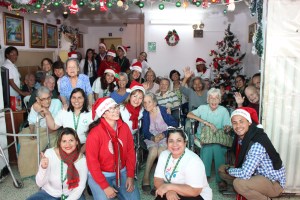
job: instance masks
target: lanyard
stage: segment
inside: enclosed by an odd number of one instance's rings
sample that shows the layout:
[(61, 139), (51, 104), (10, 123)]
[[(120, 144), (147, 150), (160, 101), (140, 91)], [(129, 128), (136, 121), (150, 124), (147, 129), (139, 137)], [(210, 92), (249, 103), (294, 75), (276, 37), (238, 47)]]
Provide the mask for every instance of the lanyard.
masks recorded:
[(61, 177), (62, 191), (61, 200), (63, 200), (67, 199), (67, 196), (63, 194), (63, 184), (67, 177), (67, 173), (66, 173), (64, 178), (63, 176), (63, 162), (61, 159)]
[(77, 133), (78, 123), (79, 125), (80, 114), (82, 113), (79, 114), (77, 120), (75, 119), (75, 115), (73, 111), (73, 117), (74, 127)]
[[(169, 178), (168, 179), (165, 173), (165, 177), (168, 183), (171, 183), (172, 176), (173, 176), (178, 165), (183, 156), (184, 156), (185, 152), (185, 150), (182, 155), (181, 155), (176, 163), (175, 167), (174, 167), (172, 172)], [(170, 153), (167, 160), (164, 171), (165, 172), (169, 162), (171, 155), (171, 153)]]

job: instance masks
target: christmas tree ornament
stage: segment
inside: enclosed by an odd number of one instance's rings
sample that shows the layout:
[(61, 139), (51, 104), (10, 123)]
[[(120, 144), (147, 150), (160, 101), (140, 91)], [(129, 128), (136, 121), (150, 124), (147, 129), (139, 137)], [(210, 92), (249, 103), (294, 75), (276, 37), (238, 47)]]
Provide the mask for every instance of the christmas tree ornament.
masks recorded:
[(227, 14), (227, 9), (224, 9), (223, 12), (225, 14)]
[(99, 0), (100, 7), (100, 11), (102, 12), (106, 12), (107, 11), (106, 0)]
[(124, 7), (124, 10), (128, 10), (129, 8), (130, 7), (126, 4)]
[(123, 1), (119, 0), (118, 2), (117, 0), (117, 5), (118, 7), (122, 7), (123, 5)]
[(178, 34), (177, 33), (175, 29), (173, 31), (169, 31), (166, 37), (165, 38), (166, 41), (169, 46), (173, 46), (177, 45), (180, 39)]
[(35, 7), (38, 9), (42, 8), (41, 7), (41, 4), (40, 3), (36, 3)]
[(209, 8), (210, 2), (209, 4), (208, 0), (203, 0), (202, 4), (202, 8), (206, 9)]
[(78, 5), (81, 7), (84, 6), (84, 2), (82, 1), (80, 1)]
[(69, 5), (70, 14), (76, 14), (77, 13), (79, 9), (77, 3), (77, 1), (76, 0), (72, 0), (72, 2), (70, 6)]
[(189, 4), (188, 1), (185, 0), (182, 5), (184, 7), (182, 8), (187, 8)]
[(196, 1), (196, 5), (198, 8), (201, 4), (201, 1)]
[(138, 6), (141, 8), (145, 7), (144, 6), (144, 2), (139, 2)]
[(32, 1), (30, 0), (15, 0), (17, 3), (22, 4), (28, 4)]
[(177, 1), (175, 5), (177, 6), (175, 7), (181, 7), (181, 2), (179, 1)]
[(164, 9), (164, 4), (159, 4), (159, 9), (162, 10)]
[(110, 2), (108, 2), (107, 5), (108, 8), (111, 8), (113, 4)]

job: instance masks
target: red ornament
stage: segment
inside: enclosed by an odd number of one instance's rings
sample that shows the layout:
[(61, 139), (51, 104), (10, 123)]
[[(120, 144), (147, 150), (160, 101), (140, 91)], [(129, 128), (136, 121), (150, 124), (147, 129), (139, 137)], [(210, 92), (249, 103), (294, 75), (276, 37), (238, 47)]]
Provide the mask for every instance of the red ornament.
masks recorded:
[(78, 7), (76, 0), (72, 0), (71, 6), (69, 6), (70, 14), (76, 14), (78, 11), (79, 10)]
[(108, 10), (106, 3), (106, 0), (99, 0), (100, 6), (100, 11), (105, 12)]

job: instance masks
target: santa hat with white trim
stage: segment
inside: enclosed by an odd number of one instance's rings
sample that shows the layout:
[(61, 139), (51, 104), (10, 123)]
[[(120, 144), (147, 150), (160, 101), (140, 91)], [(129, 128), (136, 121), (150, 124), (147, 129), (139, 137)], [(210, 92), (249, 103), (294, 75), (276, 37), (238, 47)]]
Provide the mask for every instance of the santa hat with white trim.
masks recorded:
[(136, 90), (141, 90), (145, 95), (145, 90), (143, 86), (143, 85), (138, 82), (134, 80), (131, 82), (131, 83), (129, 88), (125, 90), (127, 91), (125, 92), (131, 93)]
[(232, 118), (232, 117), (238, 115), (243, 117), (248, 121), (251, 123), (253, 122), (256, 123), (258, 128), (262, 128), (262, 126), (259, 122), (257, 113), (255, 109), (248, 107), (239, 107), (239, 108), (233, 111), (231, 115), (231, 120)]
[(109, 97), (102, 97), (104, 98), (99, 98), (94, 104), (92, 108), (92, 117), (94, 120), (96, 116), (99, 118), (101, 118), (105, 111), (110, 110), (108, 109), (118, 104), (111, 98)]
[(114, 51), (110, 49), (110, 50), (107, 51), (107, 56), (117, 57), (116, 56), (116, 55), (115, 51)]
[(204, 64), (205, 66), (206, 61), (205, 60), (201, 58), (197, 58), (196, 61), (196, 65)]
[(118, 50), (119, 48), (124, 52), (124, 56), (128, 55), (127, 54), (128, 47), (119, 45), (117, 47)]
[(104, 47), (105, 50), (107, 50), (106, 45), (103, 43), (99, 43), (99, 47)]
[(131, 71), (135, 70), (140, 72), (141, 74), (142, 72), (142, 63), (138, 61), (134, 63), (133, 63), (131, 67), (130, 65), (130, 69)]
[(73, 51), (68, 53), (68, 58), (78, 58), (77, 52)]

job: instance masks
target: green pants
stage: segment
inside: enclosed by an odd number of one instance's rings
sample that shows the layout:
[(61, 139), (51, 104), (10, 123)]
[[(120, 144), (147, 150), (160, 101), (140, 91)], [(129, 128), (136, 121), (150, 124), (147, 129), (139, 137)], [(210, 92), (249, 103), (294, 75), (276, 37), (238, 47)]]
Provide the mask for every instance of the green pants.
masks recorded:
[(212, 160), (214, 160), (215, 168), (216, 182), (218, 183), (223, 180), (219, 176), (218, 172), (218, 168), (223, 164), (225, 164), (225, 157), (227, 150), (227, 148), (222, 146), (218, 144), (209, 144), (207, 145), (203, 145), (200, 152), (200, 156), (205, 166), (206, 174), (207, 177), (210, 177), (211, 175)]

